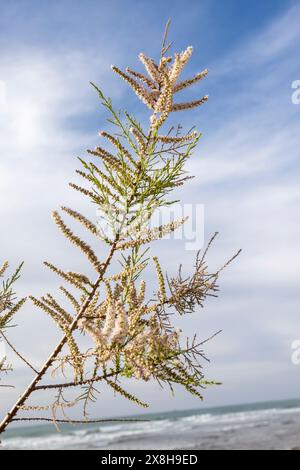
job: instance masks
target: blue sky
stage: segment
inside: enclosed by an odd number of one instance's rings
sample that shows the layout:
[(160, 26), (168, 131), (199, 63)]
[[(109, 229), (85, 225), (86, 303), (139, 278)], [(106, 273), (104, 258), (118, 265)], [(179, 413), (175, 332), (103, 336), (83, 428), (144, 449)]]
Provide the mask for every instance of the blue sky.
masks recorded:
[[(110, 70), (110, 64), (136, 66), (139, 51), (155, 57), (159, 51), (163, 27), (167, 18), (172, 17), (171, 37), (177, 51), (192, 43), (195, 51), (187, 72), (188, 76), (208, 66), (210, 74), (207, 80), (191, 90), (191, 96), (210, 95), (209, 103), (187, 116), (178, 116), (185, 125), (195, 124), (204, 134), (189, 169), (197, 177), (180, 195), (184, 202), (205, 204), (205, 228), (206, 240), (216, 229), (221, 234), (209, 258), (213, 266), (220, 264), (238, 248), (243, 247), (243, 255), (222, 277), (220, 298), (208, 302), (205, 310), (198, 312), (182, 326), (191, 334), (196, 331), (204, 338), (221, 328), (224, 332), (207, 347), (212, 363), (207, 369), (208, 376), (224, 381), (224, 387), (206, 392), (206, 405), (212, 405), (296, 397), (300, 395), (299, 384), (300, 367), (291, 363), (291, 342), (300, 338), (299, 302), (300, 254), (299, 240), (300, 106), (292, 103), (292, 82), (300, 79), (300, 33), (299, 29), (300, 1), (214, 0), (182, 2), (106, 1), (19, 1), (1, 2), (0, 43), (1, 48), (0, 81), (5, 84), (7, 98), (0, 114), (0, 171), (1, 257), (16, 262), (24, 257), (26, 265), (21, 286), (22, 292), (38, 294), (55, 288), (58, 282), (41, 267), (45, 258), (57, 260), (61, 266), (71, 262), (80, 267), (81, 259), (61, 239), (50, 219), (50, 211), (66, 201), (70, 206), (82, 203), (66, 188), (76, 164), (75, 156), (98, 143), (97, 131), (105, 125), (105, 117), (89, 84), (89, 80), (96, 81), (113, 99), (116, 107), (127, 108), (143, 119), (148, 119), (136, 98)], [(29, 353), (33, 362), (49, 352), (48, 347), (56, 338), (55, 330), (39, 313), (28, 307), (20, 321), (24, 326), (10, 334), (24, 350), (29, 339)], [(174, 400), (155, 387), (137, 384), (133, 387), (152, 403), (152, 410), (197, 407), (199, 402), (180, 392)], [(162, 260), (172, 271), (183, 258), (188, 269), (192, 265), (194, 253), (188, 252), (177, 241), (175, 252), (182, 250), (182, 257), (177, 261), (171, 243), (156, 245)], [(108, 415), (113, 403), (115, 414), (138, 411), (134, 407), (111, 397), (104, 390), (97, 411)], [(26, 383), (28, 376), (17, 363), (18, 383)], [(12, 397), (7, 395), (2, 401), (7, 404)]]

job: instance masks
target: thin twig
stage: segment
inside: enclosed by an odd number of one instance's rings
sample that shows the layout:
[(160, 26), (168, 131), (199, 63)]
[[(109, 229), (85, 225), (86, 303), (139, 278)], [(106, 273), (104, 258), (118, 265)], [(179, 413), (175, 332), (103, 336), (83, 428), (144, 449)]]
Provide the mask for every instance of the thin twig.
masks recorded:
[(218, 276), (221, 272), (222, 271), (226, 268), (242, 253), (242, 249), (240, 249), (236, 254), (229, 259), (226, 263), (217, 273)]
[[(19, 410), (26, 402), (38, 385), (48, 371), (53, 362), (62, 351), (68, 340), (68, 336), (66, 333), (57, 345), (33, 380), (16, 402), (0, 424), (0, 434), (4, 432), (9, 424), (9, 423), (13, 421)], [(85, 315), (95, 294), (101, 283), (114, 255), (120, 236), (120, 232), (117, 232), (115, 239), (111, 246), (109, 253), (105, 262), (103, 265), (91, 291), (69, 327), (69, 333), (72, 333), (77, 328), (79, 320)], [(138, 180), (137, 180), (133, 191), (128, 202), (128, 207), (131, 205), (138, 189)], [(148, 147), (152, 136), (152, 129), (149, 132), (146, 149)]]

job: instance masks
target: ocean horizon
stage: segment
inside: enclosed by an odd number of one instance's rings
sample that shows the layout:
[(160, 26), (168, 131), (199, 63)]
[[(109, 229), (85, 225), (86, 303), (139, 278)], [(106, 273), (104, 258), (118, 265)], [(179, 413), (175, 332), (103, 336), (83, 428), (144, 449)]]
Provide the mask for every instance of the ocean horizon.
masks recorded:
[(300, 399), (256, 403), (163, 412), (130, 416), (126, 418), (150, 421), (131, 422), (113, 422), (97, 424), (77, 425), (64, 425), (60, 427), (61, 431), (57, 432), (53, 425), (34, 425), (21, 427), (17, 426), (11, 429), (3, 436), (2, 445), (2, 450), (54, 450), (58, 449), (65, 450), (81, 449), (94, 450), (124, 450), (137, 449), (177, 450), (188, 449), (211, 450), (257, 449), (272, 450), (288, 450), (300, 447)]

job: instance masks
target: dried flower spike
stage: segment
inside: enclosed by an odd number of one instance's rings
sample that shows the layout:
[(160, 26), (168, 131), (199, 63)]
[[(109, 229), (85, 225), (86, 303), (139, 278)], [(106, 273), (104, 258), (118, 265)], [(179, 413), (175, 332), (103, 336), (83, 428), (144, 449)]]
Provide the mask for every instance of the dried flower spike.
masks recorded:
[[(129, 113), (115, 110), (110, 99), (93, 83), (102, 104), (109, 113), (109, 124), (112, 129), (99, 132), (103, 145), (86, 152), (91, 161), (79, 159), (81, 167), (75, 174), (84, 180), (86, 187), (70, 182), (71, 187), (91, 201), (98, 217), (88, 218), (79, 211), (64, 205), (61, 209), (92, 238), (91, 244), (84, 241), (69, 228), (57, 211), (53, 211), (53, 219), (65, 238), (85, 255), (86, 267), (61, 269), (48, 262), (44, 264), (69, 286), (59, 285), (62, 301), (49, 292), (39, 298), (30, 296), (34, 305), (53, 320), (62, 336), (45, 363), (37, 370), (18, 352), (19, 356), (35, 376), (0, 424), (0, 435), (14, 420), (22, 420), (26, 411), (26, 420), (39, 419), (53, 420), (54, 424), (73, 421), (66, 416), (67, 410), (83, 403), (83, 423), (98, 422), (88, 418), (88, 406), (96, 400), (97, 386), (107, 385), (113, 392), (142, 407), (148, 406), (144, 401), (126, 390), (128, 381), (133, 379), (146, 382), (153, 380), (173, 390), (174, 385), (180, 385), (191, 394), (203, 400), (203, 387), (217, 383), (206, 380), (203, 367), (203, 341), (198, 341), (196, 334), (191, 341), (175, 328), (175, 315), (187, 315), (202, 307), (206, 298), (217, 295), (220, 272), (236, 257), (231, 258), (222, 268), (214, 272), (208, 270), (205, 259), (207, 251), (197, 255), (195, 269), (191, 275), (183, 275), (181, 266), (177, 275), (167, 275), (157, 256), (149, 253), (153, 242), (161, 239), (183, 226), (187, 217), (152, 228), (151, 221), (156, 212), (173, 204), (172, 193), (174, 189), (184, 185), (190, 178), (187, 174), (186, 165), (202, 134), (193, 130), (183, 133), (181, 126), (166, 133), (162, 129), (173, 112), (191, 110), (207, 102), (208, 96), (187, 102), (175, 102), (174, 95), (199, 82), (208, 75), (207, 69), (186, 80), (180, 78), (193, 53), (192, 46), (171, 56), (171, 44), (167, 43), (168, 22), (158, 63), (141, 52), (139, 58), (145, 69), (145, 74), (127, 67), (125, 72), (114, 66), (113, 71), (132, 88), (136, 95), (150, 110), (150, 125), (148, 118), (145, 126)], [(4, 331), (26, 300), (16, 301), (11, 287), (19, 275), (19, 269), (10, 280), (4, 281), (0, 297), (0, 334), (5, 338)], [(32, 405), (28, 402), (36, 392), (47, 391), (47, 399), (52, 396), (52, 403)], [(155, 284), (145, 282), (144, 272), (149, 269), (156, 275)], [(0, 278), (7, 274), (8, 262), (0, 266)], [(7, 372), (9, 367), (3, 360), (0, 364), (0, 374)], [(43, 417), (35, 416), (38, 411), (43, 412)]]

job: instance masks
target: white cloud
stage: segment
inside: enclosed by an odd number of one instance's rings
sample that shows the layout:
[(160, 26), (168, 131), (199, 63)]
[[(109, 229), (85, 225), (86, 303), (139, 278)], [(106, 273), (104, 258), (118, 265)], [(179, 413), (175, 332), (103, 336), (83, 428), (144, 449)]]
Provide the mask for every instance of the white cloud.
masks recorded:
[[(218, 229), (222, 235), (213, 247), (210, 258), (214, 265), (220, 264), (237, 248), (244, 247), (242, 257), (223, 274), (221, 298), (208, 303), (206, 311), (196, 313), (186, 328), (192, 334), (196, 329), (203, 339), (222, 327), (224, 333), (207, 347), (215, 363), (208, 375), (224, 380), (226, 388), (212, 393), (209, 404), (256, 399), (263, 396), (257, 384), (269, 383), (267, 397), (280, 398), (278, 391), (274, 392), (280, 374), (285, 377), (284, 397), (289, 395), (288, 384), (295, 386), (294, 371), (289, 365), (289, 339), (300, 327), (297, 312), (298, 301), (296, 291), (299, 280), (299, 224), (297, 218), (299, 203), (299, 114), (291, 102), (289, 89), (295, 70), (293, 51), (300, 42), (296, 6), (255, 38), (240, 46), (222, 61), (213, 65), (212, 79), (219, 90), (231, 76), (236, 84), (235, 94), (221, 97), (211, 105), (208, 115), (215, 126), (208, 130), (190, 166), (191, 172), (197, 176), (184, 196), (185, 201), (205, 203), (207, 208), (207, 234)], [(65, 190), (76, 162), (71, 157), (96, 142), (96, 128), (92, 131), (89, 119), (96, 107), (94, 94), (88, 88), (88, 80), (95, 77), (107, 84), (108, 80), (99, 60), (79, 51), (43, 56), (42, 51), (29, 50), (21, 57), (13, 50), (3, 56), (1, 80), (5, 80), (7, 91), (6, 109), (0, 115), (0, 200), (1, 222), (1, 251), (14, 261), (24, 256), (27, 261), (22, 289), (36, 292), (55, 284), (56, 280), (42, 270), (41, 262), (45, 258), (58, 259), (60, 264), (81, 263), (81, 258), (70, 256), (71, 250), (59, 236), (48, 215), (50, 210), (64, 201), (75, 197)], [(48, 353), (48, 343), (56, 338), (54, 330), (40, 314), (27, 307), (27, 319), (21, 318), (22, 326), (13, 332), (14, 339), (25, 349), (28, 337), (38, 330), (39, 334), (29, 352), (33, 361)], [(141, 392), (152, 398), (156, 408), (187, 406), (182, 394), (170, 403), (168, 398), (163, 399), (156, 388), (145, 389), (139, 385)], [(173, 267), (179, 263), (173, 254), (172, 244), (166, 244), (159, 249), (161, 257)], [(187, 266), (191, 265), (192, 253), (183, 253)], [(129, 409), (120, 403), (115, 409), (116, 414)], [(112, 81), (112, 94), (120, 94)], [(276, 62), (271, 72), (268, 64)], [(109, 63), (104, 56), (105, 71)], [(103, 401), (112, 399), (105, 393)], [(201, 120), (206, 115), (201, 109)], [(27, 375), (20, 378), (26, 383)], [(250, 347), (256, 348), (252, 356)], [(225, 115), (223, 122), (218, 115)]]

